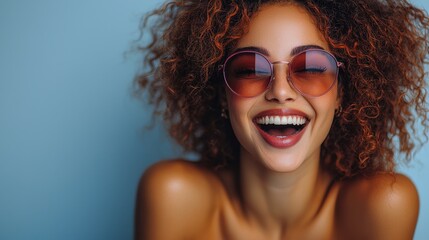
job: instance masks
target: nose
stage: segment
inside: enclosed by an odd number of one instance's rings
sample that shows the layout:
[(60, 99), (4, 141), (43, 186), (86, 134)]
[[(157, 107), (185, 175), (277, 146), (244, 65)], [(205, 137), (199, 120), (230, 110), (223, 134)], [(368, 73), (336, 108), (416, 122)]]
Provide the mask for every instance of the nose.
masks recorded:
[(269, 87), (265, 94), (265, 98), (269, 101), (273, 101), (281, 103), (288, 101), (294, 101), (298, 96), (298, 94), (294, 88), (290, 84), (287, 77), (288, 65), (286, 64), (279, 64), (273, 66), (274, 73), (273, 78)]

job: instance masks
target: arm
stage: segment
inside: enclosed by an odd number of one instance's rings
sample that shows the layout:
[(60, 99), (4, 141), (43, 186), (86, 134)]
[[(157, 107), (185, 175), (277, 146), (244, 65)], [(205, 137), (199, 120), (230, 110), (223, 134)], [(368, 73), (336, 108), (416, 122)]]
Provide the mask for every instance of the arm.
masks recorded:
[(348, 239), (380, 239), (401, 240), (413, 238), (418, 216), (419, 204), (418, 193), (413, 183), (405, 176), (398, 174), (393, 175), (382, 174), (371, 177), (352, 181), (343, 185), (339, 198), (338, 213), (343, 223), (339, 223), (341, 230), (343, 236), (349, 236)]
[(144, 174), (139, 184), (135, 217), (135, 239), (145, 239), (149, 240), (164, 239), (190, 239), (194, 238), (196, 234), (202, 233), (209, 223), (214, 213), (214, 198), (212, 193), (213, 189), (204, 171), (200, 169), (191, 163), (184, 161), (165, 161), (157, 164), (149, 168)]

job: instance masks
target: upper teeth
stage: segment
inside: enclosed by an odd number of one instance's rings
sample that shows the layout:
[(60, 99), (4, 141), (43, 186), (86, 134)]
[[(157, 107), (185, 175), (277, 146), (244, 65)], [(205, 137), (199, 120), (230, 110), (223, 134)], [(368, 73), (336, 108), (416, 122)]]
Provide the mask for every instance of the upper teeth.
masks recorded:
[(256, 119), (256, 121), (258, 124), (262, 124), (269, 125), (267, 124), (282, 125), (292, 125), (290, 124), (297, 125), (301, 125), (305, 124), (306, 120), (307, 119), (301, 116), (266, 116), (264, 117), (260, 117)]

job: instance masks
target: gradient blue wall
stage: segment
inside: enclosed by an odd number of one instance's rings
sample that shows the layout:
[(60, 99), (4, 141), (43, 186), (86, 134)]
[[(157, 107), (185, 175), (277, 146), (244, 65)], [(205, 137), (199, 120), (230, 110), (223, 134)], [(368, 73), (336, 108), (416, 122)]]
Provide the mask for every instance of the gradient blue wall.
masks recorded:
[[(9, 240), (38, 239), (132, 239), (135, 189), (140, 175), (145, 168), (156, 160), (176, 156), (179, 152), (160, 127), (145, 132), (144, 127), (150, 120), (150, 108), (132, 97), (132, 79), (139, 66), (139, 57), (132, 55), (124, 55), (138, 36), (138, 27), (140, 15), (158, 5), (162, 1), (112, 0), (103, 1), (91, 0), (62, 1), (56, 0), (1, 0), (0, 5), (0, 239)], [(421, 213), (415, 239), (429, 239), (429, 227), (429, 151), (427, 146), (414, 157), (422, 162), (401, 170), (410, 176), (417, 185), (421, 198)], [(429, 10), (429, 3), (415, 0), (417, 4)]]

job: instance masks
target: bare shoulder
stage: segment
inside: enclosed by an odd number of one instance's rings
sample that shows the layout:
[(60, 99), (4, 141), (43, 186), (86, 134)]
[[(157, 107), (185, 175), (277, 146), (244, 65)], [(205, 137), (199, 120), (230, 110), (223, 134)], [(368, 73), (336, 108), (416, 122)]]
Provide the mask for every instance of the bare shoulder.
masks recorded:
[(412, 239), (417, 221), (419, 208), (419, 200), (416, 188), (409, 178), (400, 174), (393, 174), (382, 173), (369, 177), (362, 177), (345, 181), (341, 183), (337, 204), (338, 222), (342, 236), (348, 239)]
[(167, 161), (162, 161), (148, 168), (143, 175), (140, 181), (138, 190), (136, 216), (136, 239), (192, 239), (194, 235), (198, 235), (200, 230), (207, 228), (216, 211), (217, 201), (216, 194), (218, 187), (218, 181), (215, 175), (208, 170), (192, 162), (181, 160), (171, 160)]

